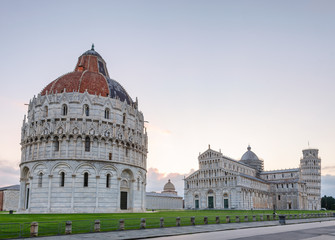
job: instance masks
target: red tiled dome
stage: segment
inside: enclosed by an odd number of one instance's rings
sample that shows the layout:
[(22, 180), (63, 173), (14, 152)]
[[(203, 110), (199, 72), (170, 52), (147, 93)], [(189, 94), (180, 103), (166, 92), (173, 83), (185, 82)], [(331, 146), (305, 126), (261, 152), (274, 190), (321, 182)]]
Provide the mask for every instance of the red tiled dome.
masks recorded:
[(46, 86), (40, 94), (43, 95), (53, 93), (70, 92), (74, 92), (72, 91), (83, 93), (86, 89), (89, 94), (95, 94), (103, 96), (109, 96), (109, 90), (107, 82), (104, 76), (100, 74), (88, 71), (80, 72), (75, 71), (64, 75), (55, 80)]
[(76, 66), (75, 71), (64, 75), (58, 78), (49, 84), (42, 90), (41, 95), (53, 93), (69, 92), (73, 92), (73, 91), (82, 93), (86, 91), (90, 94), (95, 94), (105, 96), (109, 96), (110, 92), (107, 79), (108, 75), (105, 62), (102, 58), (98, 53), (94, 51), (94, 47), (92, 44), (92, 49), (88, 51), (83, 54), (78, 58), (78, 62)]
[(104, 96), (108, 96), (112, 98), (118, 99), (123, 102), (126, 101), (129, 105), (133, 105), (133, 101), (121, 84), (114, 80), (110, 78), (107, 69), (106, 64), (102, 57), (94, 49), (94, 45), (92, 45), (92, 49), (87, 51), (80, 56), (77, 63), (74, 71), (66, 74), (58, 78), (49, 84), (42, 90), (41, 95), (52, 94), (66, 92), (78, 92), (82, 93), (86, 91), (90, 94), (94, 94)]

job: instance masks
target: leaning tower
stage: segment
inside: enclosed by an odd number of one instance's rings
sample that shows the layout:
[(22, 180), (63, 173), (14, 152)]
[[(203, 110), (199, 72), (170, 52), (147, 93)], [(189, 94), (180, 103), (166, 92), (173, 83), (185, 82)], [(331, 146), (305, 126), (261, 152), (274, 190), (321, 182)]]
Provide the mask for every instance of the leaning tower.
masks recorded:
[(306, 149), (301, 152), (303, 152), (303, 156), (300, 161), (301, 177), (304, 182), (306, 182), (307, 202), (307, 210), (319, 210), (321, 207), (321, 160), (318, 156), (318, 149)]

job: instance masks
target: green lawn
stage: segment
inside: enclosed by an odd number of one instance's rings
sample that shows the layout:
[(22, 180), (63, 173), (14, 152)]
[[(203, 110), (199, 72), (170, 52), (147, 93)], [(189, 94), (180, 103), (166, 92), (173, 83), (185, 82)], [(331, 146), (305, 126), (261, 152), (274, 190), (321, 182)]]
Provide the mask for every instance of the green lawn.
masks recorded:
[[(169, 227), (176, 226), (176, 217), (180, 217), (182, 226), (191, 225), (190, 217), (194, 216), (196, 224), (204, 224), (204, 216), (208, 216), (208, 224), (214, 224), (216, 216), (220, 216), (220, 223), (226, 223), (226, 216), (230, 216), (231, 222), (235, 222), (235, 217), (240, 216), (241, 223), (247, 220), (243, 216), (248, 215), (248, 221), (252, 221), (252, 216), (256, 215), (257, 222), (261, 220), (260, 215), (272, 215), (273, 210), (257, 210), (253, 211), (241, 210), (182, 210), (176, 211), (160, 210), (155, 212), (137, 213), (103, 213), (81, 214), (0, 214), (0, 238), (21, 237), (29, 236), (30, 223), (34, 221), (39, 222), (39, 236), (46, 235), (55, 235), (64, 234), (66, 221), (72, 221), (72, 233), (94, 232), (94, 220), (101, 220), (101, 231), (110, 231), (117, 230), (119, 226), (119, 219), (125, 219), (125, 229), (139, 229), (141, 217), (146, 219), (147, 228), (152, 228), (159, 227), (160, 223), (160, 218), (164, 216), (164, 226)], [(326, 211), (307, 211), (293, 210), (291, 211), (277, 211), (277, 214), (288, 214), (292, 215), (318, 213), (326, 213)], [(262, 219), (266, 221), (266, 216)]]

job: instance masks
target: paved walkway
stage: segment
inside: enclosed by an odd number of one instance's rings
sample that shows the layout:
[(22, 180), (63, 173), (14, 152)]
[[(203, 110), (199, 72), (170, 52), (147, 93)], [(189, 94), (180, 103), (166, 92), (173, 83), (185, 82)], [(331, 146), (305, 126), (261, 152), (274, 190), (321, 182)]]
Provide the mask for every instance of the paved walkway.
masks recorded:
[[(262, 227), (271, 226), (275, 226), (280, 225), (278, 220), (274, 221), (266, 221), (234, 223), (224, 224), (216, 224), (204, 225), (188, 226), (176, 227), (135, 230), (117, 231), (94, 233), (79, 234), (69, 235), (53, 236), (49, 237), (39, 237), (38, 240), (68, 240), (91, 239), (99, 240), (114, 239), (141, 239), (157, 237), (170, 236), (175, 236), (179, 235), (209, 232), (231, 230), (250, 228)], [(335, 224), (335, 217), (331, 218), (322, 218), (302, 219), (298, 219), (286, 220), (286, 225), (290, 224), (309, 223), (314, 222), (333, 221)]]

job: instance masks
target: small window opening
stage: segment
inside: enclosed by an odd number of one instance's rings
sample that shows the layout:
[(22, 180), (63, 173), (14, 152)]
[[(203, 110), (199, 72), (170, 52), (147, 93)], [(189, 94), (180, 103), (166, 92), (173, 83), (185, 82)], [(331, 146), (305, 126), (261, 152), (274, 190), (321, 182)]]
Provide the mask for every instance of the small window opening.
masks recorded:
[(61, 172), (60, 177), (61, 178), (60, 181), (60, 186), (63, 187), (65, 186), (65, 173), (63, 172)]
[(89, 116), (89, 107), (86, 103), (84, 106), (84, 114), (85, 116)]
[(106, 179), (106, 188), (110, 188), (110, 174), (107, 174)]
[(68, 111), (67, 105), (65, 103), (62, 107), (62, 115), (65, 116), (67, 115)]
[(42, 183), (43, 173), (39, 173), (38, 183), (38, 187), (42, 187)]
[(112, 160), (112, 153), (110, 151), (109, 156), (109, 160)]
[(86, 187), (88, 187), (88, 174), (86, 171), (84, 174), (84, 182), (83, 186)]
[(57, 153), (59, 150), (59, 140), (57, 136), (55, 139), (55, 145), (54, 149)]
[(85, 139), (85, 150), (86, 152), (90, 152), (90, 139), (91, 138), (87, 137)]
[(105, 117), (104, 115), (105, 119), (109, 119), (110, 113), (109, 109), (107, 107), (105, 110)]
[(45, 117), (48, 117), (48, 106), (45, 106)]
[(123, 124), (125, 124), (126, 120), (126, 114), (124, 112), (123, 117)]
[(278, 200), (281, 200), (281, 198), (279, 194), (278, 196)]

